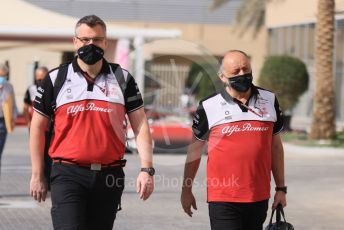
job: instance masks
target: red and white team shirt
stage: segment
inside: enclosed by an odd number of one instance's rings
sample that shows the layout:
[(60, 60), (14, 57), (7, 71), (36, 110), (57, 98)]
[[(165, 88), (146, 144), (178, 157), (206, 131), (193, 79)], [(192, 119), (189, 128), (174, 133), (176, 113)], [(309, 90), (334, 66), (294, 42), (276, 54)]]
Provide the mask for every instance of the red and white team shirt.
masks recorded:
[(58, 68), (49, 72), (49, 76), (44, 79), (42, 87), (38, 88), (34, 104), (34, 109), (41, 114), (48, 117), (55, 113), (54, 135), (49, 150), (49, 155), (53, 158), (59, 158), (85, 164), (97, 163), (106, 164), (122, 159), (125, 151), (125, 114), (135, 111), (143, 106), (142, 98), (134, 78), (126, 70), (122, 69), (127, 88), (123, 94), (113, 71), (104, 58), (102, 68), (94, 83), (86, 80), (81, 69), (78, 65), (75, 58), (72, 63), (68, 67), (68, 71), (66, 79), (57, 97), (55, 111), (52, 107), (53, 95), (53, 85), (57, 76)]
[(272, 135), (279, 133), (283, 127), (283, 117), (277, 99), (273, 93), (258, 87), (252, 86), (252, 95), (244, 106), (234, 99), (224, 90), (201, 101), (193, 121), (193, 131), (196, 138), (202, 141), (208, 141), (207, 184), (208, 197), (208, 202), (254, 202), (269, 199), (270, 195)]

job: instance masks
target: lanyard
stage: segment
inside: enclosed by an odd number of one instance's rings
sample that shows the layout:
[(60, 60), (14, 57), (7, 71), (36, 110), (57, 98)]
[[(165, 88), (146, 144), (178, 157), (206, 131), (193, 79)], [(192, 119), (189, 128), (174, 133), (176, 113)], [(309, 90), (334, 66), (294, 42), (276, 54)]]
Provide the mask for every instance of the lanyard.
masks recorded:
[(107, 77), (105, 80), (105, 88), (95, 83), (96, 80), (89, 76), (90, 75), (86, 72), (82, 72), (83, 75), (88, 82), (90, 82), (96, 86), (107, 96), (108, 96), (108, 92)]
[(239, 100), (235, 98), (233, 98), (233, 101), (237, 103), (238, 105), (242, 106), (247, 109), (251, 112), (260, 117), (263, 117), (263, 113), (262, 115), (261, 111), (258, 112), (250, 107), (246, 105)]

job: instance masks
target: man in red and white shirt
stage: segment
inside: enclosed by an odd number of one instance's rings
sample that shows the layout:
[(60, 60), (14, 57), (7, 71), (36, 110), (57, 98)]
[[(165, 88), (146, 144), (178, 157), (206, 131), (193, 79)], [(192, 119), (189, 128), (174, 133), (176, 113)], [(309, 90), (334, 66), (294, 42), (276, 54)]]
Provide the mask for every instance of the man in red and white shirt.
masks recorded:
[(276, 192), (273, 203), (273, 209), (279, 204), (286, 205), (286, 188), (284, 180), (284, 154), (281, 139), (279, 134), (283, 127), (283, 117), (275, 94), (252, 84), (252, 71), (249, 58), (244, 52), (237, 50), (231, 50), (225, 54), (218, 74), (225, 87), (220, 92), (210, 96), (201, 101), (193, 121), (193, 127), (194, 137), (188, 151), (187, 161), (185, 165), (184, 178), (181, 200), (184, 211), (191, 217), (193, 213), (190, 206), (196, 209), (196, 202), (192, 192), (192, 185), (199, 166), (202, 150), (207, 141), (208, 144), (207, 181), (207, 200), (209, 204), (209, 213), (212, 230), (232, 229), (253, 230), (261, 230), (266, 217), (270, 195), (270, 176), (272, 171), (276, 185)]
[(24, 105), (23, 112), (25, 119), (27, 123), (28, 128), (30, 128), (31, 121), (33, 112), (33, 104), (37, 91), (38, 87), (42, 85), (41, 84), (43, 80), (47, 75), (49, 71), (47, 67), (43, 66), (39, 66), (35, 71), (35, 80), (34, 84), (30, 85), (27, 89), (25, 93), (24, 100)]
[[(154, 188), (153, 178), (154, 172), (152, 165), (152, 142), (140, 92), (132, 75), (118, 65), (116, 71), (103, 57), (107, 44), (105, 23), (98, 17), (94, 15), (82, 17), (77, 23), (75, 29), (74, 45), (77, 55), (71, 64), (67, 66), (66, 78), (56, 98), (54, 96), (54, 87), (62, 67), (52, 70), (38, 89), (34, 103), (34, 112), (31, 124), (30, 135), (30, 146), (32, 166), (32, 175), (30, 185), (30, 191), (35, 200), (44, 202), (46, 195), (46, 180), (43, 173), (44, 163), (43, 159), (44, 135), (50, 117), (54, 116), (54, 133), (48, 153), (53, 160), (51, 175), (51, 191), (52, 207), (51, 212), (54, 229), (112, 229), (117, 212), (120, 208), (121, 198), (124, 187), (124, 161), (123, 157), (125, 150), (125, 115), (127, 115), (136, 138), (138, 149), (141, 159), (141, 170), (137, 179), (137, 190), (141, 199), (145, 200), (149, 198)], [(122, 87), (122, 77), (126, 87)]]

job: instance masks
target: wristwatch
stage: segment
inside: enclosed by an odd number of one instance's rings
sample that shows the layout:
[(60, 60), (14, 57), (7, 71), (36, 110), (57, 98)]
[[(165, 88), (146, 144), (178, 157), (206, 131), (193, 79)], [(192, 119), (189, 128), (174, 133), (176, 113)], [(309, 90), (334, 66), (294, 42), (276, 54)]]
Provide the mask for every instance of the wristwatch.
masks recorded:
[(275, 191), (281, 191), (285, 193), (286, 195), (287, 191), (287, 186), (282, 186), (284, 187), (275, 187)]
[(147, 168), (141, 168), (141, 172), (147, 172), (150, 176), (154, 176), (155, 172), (155, 169), (153, 167), (149, 167)]

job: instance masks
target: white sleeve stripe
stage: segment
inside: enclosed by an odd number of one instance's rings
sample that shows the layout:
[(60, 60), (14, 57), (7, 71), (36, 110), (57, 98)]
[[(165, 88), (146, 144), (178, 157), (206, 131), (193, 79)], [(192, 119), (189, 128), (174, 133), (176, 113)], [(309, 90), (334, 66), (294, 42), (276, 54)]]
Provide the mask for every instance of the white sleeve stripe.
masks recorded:
[(129, 113), (130, 113), (135, 111), (143, 107), (145, 105), (142, 105), (129, 111), (126, 112)]
[(200, 141), (204, 142), (207, 141), (199, 138), (195, 135), (194, 136), (195, 138)]
[(128, 78), (128, 73), (130, 73), (126, 70), (122, 68), (122, 71), (125, 82), (127, 82)]
[(139, 95), (135, 95), (127, 98), (127, 102), (131, 102), (142, 99), (141, 94), (137, 94)]
[(49, 118), (51, 117), (47, 115), (41, 111), (40, 111), (35, 108), (34, 109), (35, 111), (44, 116), (48, 118)]
[(282, 132), (284, 128), (284, 126), (282, 126), (280, 130), (275, 133), (272, 134), (275, 135), (276, 135)]

